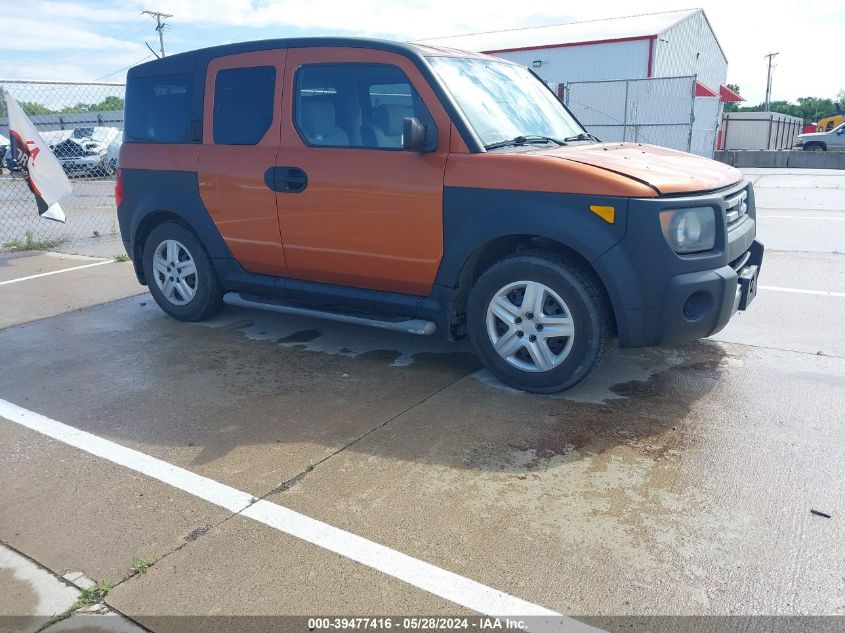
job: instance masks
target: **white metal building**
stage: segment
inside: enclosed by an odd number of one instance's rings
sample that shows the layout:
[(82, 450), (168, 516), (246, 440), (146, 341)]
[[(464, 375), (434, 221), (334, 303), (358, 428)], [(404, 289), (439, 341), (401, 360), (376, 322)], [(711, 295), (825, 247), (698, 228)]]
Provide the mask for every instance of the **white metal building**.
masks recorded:
[[(706, 155), (713, 154), (722, 102), (743, 100), (726, 87), (727, 59), (702, 8), (676, 11), (420, 40), (421, 44), (483, 52), (514, 61), (532, 69), (563, 96), (563, 86), (578, 87), (582, 99), (588, 99), (587, 110), (578, 111), (577, 104), (567, 103), (590, 129), (590, 108), (602, 119), (600, 136), (606, 140), (638, 140), (643, 126), (631, 120), (638, 117), (652, 127), (651, 133), (658, 138), (657, 143)], [(597, 106), (608, 103), (609, 95), (623, 95), (626, 102), (612, 105), (620, 109), (619, 130), (611, 131), (606, 107), (600, 112)], [(657, 130), (660, 119), (675, 127), (685, 115), (686, 136)], [(642, 80), (686, 76), (687, 82), (656, 82)], [(639, 102), (629, 102), (632, 94), (642, 95)], [(631, 80), (636, 80), (636, 90), (630, 90)], [(585, 82), (596, 83), (588, 92)], [(620, 81), (618, 88), (606, 82)], [(639, 126), (632, 132), (627, 128)]]
[(702, 8), (676, 11), (489, 32), (421, 40), (424, 44), (484, 52), (511, 60), (532, 68), (549, 83), (557, 84), (570, 82), (696, 75), (700, 83), (714, 96), (726, 82), (727, 60)]

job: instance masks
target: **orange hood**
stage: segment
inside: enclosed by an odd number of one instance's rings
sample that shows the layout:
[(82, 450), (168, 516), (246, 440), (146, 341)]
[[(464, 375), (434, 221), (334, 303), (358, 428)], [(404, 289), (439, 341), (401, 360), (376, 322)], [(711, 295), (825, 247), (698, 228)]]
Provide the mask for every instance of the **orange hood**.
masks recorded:
[(688, 193), (719, 189), (739, 182), (742, 178), (741, 172), (734, 168), (707, 158), (658, 146), (632, 143), (604, 143), (600, 144), (576, 145), (538, 150), (530, 154), (540, 154), (588, 165), (626, 176), (647, 184), (662, 194)]

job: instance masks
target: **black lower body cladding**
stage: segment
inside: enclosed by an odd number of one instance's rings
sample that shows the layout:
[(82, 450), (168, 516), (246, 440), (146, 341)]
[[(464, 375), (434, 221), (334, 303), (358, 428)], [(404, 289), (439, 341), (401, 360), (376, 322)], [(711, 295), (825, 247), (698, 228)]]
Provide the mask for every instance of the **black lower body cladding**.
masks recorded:
[(119, 225), (122, 239), (127, 252), (132, 258), (140, 282), (146, 283), (142, 266), (142, 254), (146, 235), (153, 226), (152, 219), (164, 221), (169, 217), (180, 221), (191, 229), (201, 241), (215, 265), (231, 266), (234, 262), (232, 255), (215, 225), (199, 194), (198, 176), (196, 172), (168, 170), (122, 169), (123, 200), (117, 211)]
[[(761, 266), (763, 249), (754, 239), (756, 231), (752, 189), (745, 183), (720, 192), (648, 199), (607, 198), (579, 195), (445, 187), (443, 205), (443, 256), (431, 295), (422, 297), (274, 277), (246, 272), (235, 260), (201, 200), (197, 172), (147, 169), (123, 169), (123, 201), (117, 212), (122, 236), (141, 283), (148, 283), (141, 262), (146, 235), (161, 221), (179, 221), (195, 234), (210, 258), (223, 290), (289, 298), (307, 304), (344, 306), (435, 321), (442, 332), (454, 331), (455, 319), (464, 319), (468, 289), (474, 280), (462, 278), (462, 273), (477, 254), (498, 240), (535, 236), (574, 255), (596, 275), (609, 299), (620, 345), (630, 347), (671, 343), (708, 336), (724, 326), (735, 310), (739, 272), (730, 265), (746, 252), (751, 254), (745, 264)], [(717, 243), (710, 251), (688, 255), (674, 254), (662, 234), (659, 211), (685, 206), (712, 206), (717, 212)], [(724, 200), (746, 187), (749, 207), (746, 217), (728, 228), (723, 213)], [(595, 204), (615, 207), (615, 221), (608, 222), (588, 210)], [(503, 252), (484, 264), (489, 265), (513, 252)]]

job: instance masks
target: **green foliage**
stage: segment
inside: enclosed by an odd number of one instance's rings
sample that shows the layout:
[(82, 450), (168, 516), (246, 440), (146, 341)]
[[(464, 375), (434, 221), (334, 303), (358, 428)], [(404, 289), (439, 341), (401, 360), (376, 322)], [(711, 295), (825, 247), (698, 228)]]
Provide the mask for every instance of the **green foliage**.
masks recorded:
[(20, 105), (24, 112), (28, 115), (41, 115), (50, 114), (54, 112), (47, 107), (39, 103), (35, 102), (25, 101), (21, 101)]
[(2, 247), (15, 251), (27, 251), (34, 250), (49, 251), (66, 240), (61, 239), (55, 240), (35, 240), (34, 235), (32, 230), (26, 230), (25, 235), (26, 239), (23, 241), (16, 239), (4, 243)]
[[(78, 113), (99, 112), (121, 110), (124, 108), (124, 99), (117, 96), (108, 96), (98, 103), (86, 103), (80, 102), (72, 106), (66, 106), (59, 109), (52, 109), (40, 103), (27, 101), (21, 102), (21, 106), (26, 114), (30, 115), (65, 114)], [(2, 113), (5, 109), (5, 101), (4, 100), (0, 112), (0, 116), (6, 116)]]
[[(785, 100), (770, 101), (770, 111), (802, 118), (805, 124), (813, 123), (824, 117), (837, 111), (837, 103), (845, 108), (845, 88), (838, 93), (835, 99), (812, 97), (800, 97), (795, 104)], [(765, 103), (755, 105), (742, 105), (738, 103), (729, 103), (724, 106), (724, 112), (760, 112), (765, 110)], [(739, 93), (739, 86), (735, 84), (728, 84), (729, 88)]]
[(130, 570), (130, 575), (139, 574), (145, 574), (148, 570), (151, 567), (152, 563), (144, 559), (138, 558), (134, 558)]

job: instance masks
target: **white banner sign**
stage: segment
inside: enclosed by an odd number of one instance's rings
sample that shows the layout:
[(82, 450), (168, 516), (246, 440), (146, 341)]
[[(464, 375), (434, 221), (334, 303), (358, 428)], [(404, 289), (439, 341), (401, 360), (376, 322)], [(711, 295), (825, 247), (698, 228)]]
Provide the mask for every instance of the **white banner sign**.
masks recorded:
[(13, 160), (22, 168), (27, 183), (35, 198), (39, 216), (44, 218), (61, 222), (65, 222), (65, 215), (58, 201), (72, 192), (72, 187), (61, 165), (48, 145), (43, 139), (16, 100), (7, 94), (6, 98)]

